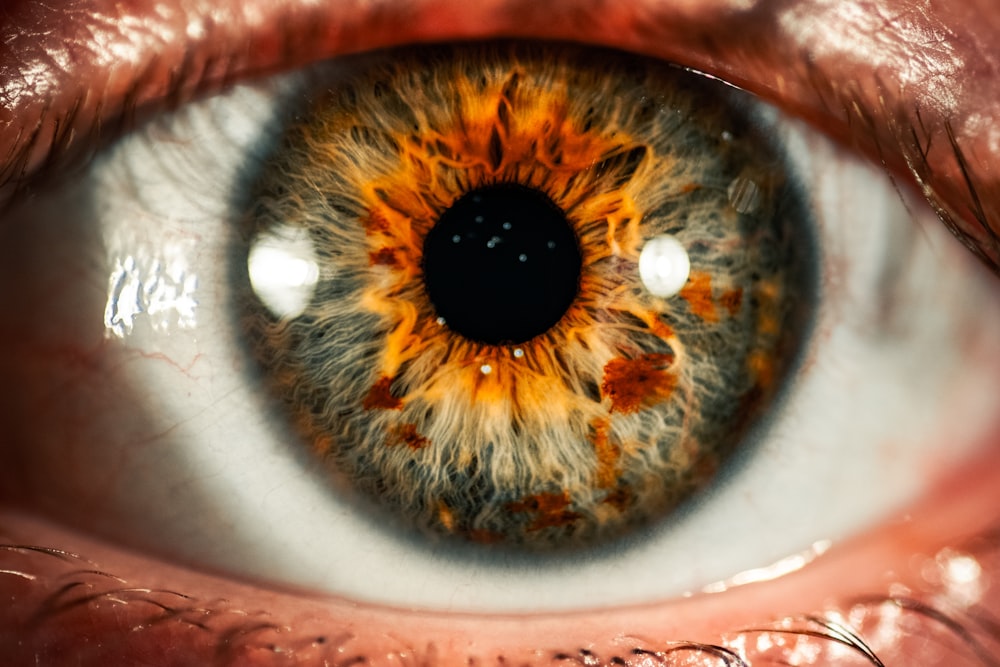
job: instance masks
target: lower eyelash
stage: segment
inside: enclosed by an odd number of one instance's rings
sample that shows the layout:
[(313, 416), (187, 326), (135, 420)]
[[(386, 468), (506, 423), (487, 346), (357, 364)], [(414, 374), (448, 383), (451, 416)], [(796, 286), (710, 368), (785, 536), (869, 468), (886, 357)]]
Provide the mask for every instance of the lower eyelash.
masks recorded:
[[(710, 480), (756, 417), (765, 411), (794, 355), (808, 307), (791, 286), (810, 283), (801, 249), (810, 245), (801, 206), (776, 153), (726, 101), (691, 75), (625, 56), (551, 47), (498, 45), (395, 53), (361, 63), (302, 114), (262, 172), (249, 217), (248, 239), (302, 230), (314, 246), (319, 275), (315, 293), (302, 314), (278, 318), (250, 292), (245, 326), (257, 355), (312, 451), (330, 461), (335, 475), (428, 531), (543, 548), (601, 541), (660, 517)], [(511, 183), (541, 191), (565, 212), (583, 254), (579, 294), (554, 327), (527, 340), (489, 344), (458, 335), (439, 317), (422, 284), (425, 239), (437, 218), (465, 192)], [(687, 244), (693, 265), (690, 282), (670, 301), (643, 290), (635, 269), (642, 243), (661, 234), (672, 234)]]
[[(154, 649), (167, 646), (172, 660), (194, 664), (229, 663), (255, 657), (262, 664), (318, 664), (326, 659), (332, 664), (391, 663), (398, 657), (371, 640), (385, 631), (380, 627), (359, 636), (343, 626), (299, 614), (294, 620), (273, 612), (237, 606), (226, 600), (204, 598), (190, 590), (150, 588), (151, 581), (123, 577), (106, 562), (93, 561), (54, 545), (40, 545), (17, 537), (26, 526), (5, 519), (0, 545), (0, 587), (9, 604), (0, 609), (0, 645), (14, 665), (41, 659), (48, 664), (72, 651), (79, 664), (106, 664), (119, 662), (134, 654), (148, 657)], [(559, 637), (549, 646), (511, 647), (508, 656), (470, 655), (461, 663), (607, 665), (686, 664), (721, 664), (737, 666), (780, 664), (892, 664), (917, 659), (923, 664), (994, 665), (997, 640), (992, 598), (965, 609), (955, 606), (947, 582), (925, 577), (922, 587), (892, 594), (874, 594), (841, 601), (823, 611), (777, 617), (774, 622), (738, 629), (707, 641), (617, 638), (615, 650), (605, 647), (559, 648)], [(998, 530), (995, 525), (956, 548), (939, 552), (974, 560), (987, 572), (994, 572), (998, 557)], [(436, 645), (434, 634), (420, 635), (412, 647), (404, 636), (394, 638), (400, 651), (406, 650), (409, 659), (450, 664), (457, 656)], [(101, 638), (81, 652), (76, 642), (84, 636)], [(939, 558), (923, 557), (930, 564), (942, 565)]]

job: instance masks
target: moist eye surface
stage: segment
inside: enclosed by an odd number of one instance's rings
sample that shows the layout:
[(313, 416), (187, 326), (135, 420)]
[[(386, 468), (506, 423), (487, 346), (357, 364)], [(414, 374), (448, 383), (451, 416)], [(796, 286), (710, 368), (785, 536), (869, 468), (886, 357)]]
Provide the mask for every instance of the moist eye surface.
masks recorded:
[[(501, 43), (396, 50), (353, 59), (311, 96), (262, 167), (245, 220), (246, 255), (252, 260), (265, 249), (296, 258), (277, 270), (251, 260), (241, 320), (255, 355), (303, 445), (328, 467), (332, 486), (367, 497), (397, 521), (427, 533), (531, 549), (567, 548), (601, 542), (661, 519), (715, 476), (760, 416), (766, 414), (803, 338), (813, 291), (807, 264), (812, 242), (809, 220), (780, 153), (745, 110), (719, 84), (665, 65), (620, 53), (558, 45)], [(283, 283), (266, 273), (297, 268), (294, 297), (283, 299), (260, 286)]]

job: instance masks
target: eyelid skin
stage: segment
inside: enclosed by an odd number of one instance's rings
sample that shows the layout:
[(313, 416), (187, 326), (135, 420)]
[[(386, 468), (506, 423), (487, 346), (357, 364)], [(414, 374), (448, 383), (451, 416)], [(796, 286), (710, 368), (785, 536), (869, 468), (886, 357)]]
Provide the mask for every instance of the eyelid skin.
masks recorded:
[(680, 63), (739, 85), (822, 127), (829, 134), (852, 143), (921, 189), (943, 220), (976, 253), (994, 267), (1000, 260), (999, 185), (989, 168), (1000, 156), (1000, 132), (992, 87), (1000, 70), (1000, 16), (990, 1), (806, 0), (790, 3), (767, 0), (640, 0), (625, 4), (602, 0), (538, 4), (527, 0), (457, 3), (446, 0), (348, 0), (331, 5), (310, 0), (273, 1), (147, 0), (125, 4), (106, 0), (76, 0), (53, 6), (26, 0), (9, 3), (0, 32), (0, 153), (8, 164), (0, 174), (0, 203), (27, 177), (86, 149), (95, 134), (112, 135), (148, 107), (174, 106), (201, 92), (214, 90), (231, 80), (275, 71), (338, 55), (393, 44), (502, 36), (541, 37), (615, 46)]

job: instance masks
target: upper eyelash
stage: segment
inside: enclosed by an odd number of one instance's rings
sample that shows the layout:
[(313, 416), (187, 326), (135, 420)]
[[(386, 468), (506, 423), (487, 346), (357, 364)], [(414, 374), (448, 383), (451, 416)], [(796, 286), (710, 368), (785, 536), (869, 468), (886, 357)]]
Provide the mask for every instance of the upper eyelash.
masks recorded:
[[(882, 97), (880, 107), (866, 109), (858, 82), (839, 85), (819, 70), (811, 53), (802, 45), (798, 61), (806, 68), (802, 74), (831, 118), (847, 119), (846, 139), (859, 140), (864, 133), (871, 138), (858, 143), (874, 143), (874, 156), (892, 171), (898, 170), (919, 189), (944, 224), (973, 252), (996, 272), (1000, 264), (1000, 222), (991, 219), (993, 194), (977, 175), (951, 121), (946, 119), (935, 128), (925, 124), (919, 106), (891, 109)], [(251, 48), (239, 52), (215, 22), (203, 18), (199, 24), (204, 33), (201, 40), (214, 46), (206, 56), (198, 59), (190, 48), (153, 103), (146, 98), (156, 75), (163, 77), (163, 62), (154, 56), (137, 72), (117, 109), (103, 109), (105, 99), (95, 101), (98, 111), (90, 123), (77, 122), (84, 105), (93, 93), (82, 90), (67, 109), (57, 113), (46, 106), (17, 131), (17, 137), (0, 164), (0, 212), (15, 196), (83, 164), (102, 147), (154, 112), (171, 109), (196, 96), (225, 87), (239, 77), (260, 76), (269, 72), (253, 68)], [(319, 56), (386, 45), (387, 34), (405, 24), (406, 14), (398, 3), (385, 1), (344, 12), (346, 20), (340, 24), (314, 20), (323, 8), (284, 7), (276, 20), (280, 57), (300, 65)], [(931, 166), (928, 151), (935, 138), (948, 143), (954, 175), (961, 178), (962, 192), (949, 194), (961, 201), (948, 201), (949, 195), (938, 191), (940, 178)], [(551, 11), (564, 13), (568, 22), (583, 28), (598, 23), (606, 10), (601, 0), (559, 6)], [(623, 28), (648, 41), (656, 26), (640, 31), (638, 15), (629, 15)], [(703, 46), (709, 61), (725, 62), (722, 44), (707, 38)], [(379, 36), (366, 42), (354, 29), (360, 25)], [(759, 2), (752, 18), (759, 19), (774, 8)], [(523, 6), (506, 8), (508, 16), (526, 11)], [(881, 129), (893, 145), (879, 145)], [(893, 90), (883, 81), (876, 81), (880, 90)], [(539, 28), (532, 24), (528, 31), (537, 32)], [(860, 122), (860, 131), (850, 126)]]
[[(970, 168), (964, 150), (959, 143), (951, 120), (944, 120), (944, 127), (950, 148), (962, 174), (973, 219), (986, 237), (989, 247), (984, 249), (973, 235), (962, 227), (959, 221), (964, 218), (937, 193), (930, 182), (929, 176), (934, 170), (928, 159), (930, 145), (934, 137), (923, 124), (920, 107), (914, 109), (915, 123), (907, 123), (899, 120), (903, 115), (883, 107), (881, 111), (892, 134), (897, 143), (896, 149), (905, 162), (910, 175), (921, 190), (924, 198), (934, 210), (940, 220), (961, 243), (995, 273), (1000, 273), (1000, 234), (990, 223), (979, 192), (980, 187)], [(875, 121), (864, 116), (861, 105), (844, 103), (844, 111), (849, 115), (853, 114), (866, 124), (873, 125)], [(876, 149), (884, 166), (883, 148), (876, 138)]]
[[(89, 90), (79, 93), (65, 111), (54, 115), (51, 107), (45, 106), (31, 126), (22, 126), (8, 155), (0, 162), (0, 212), (28, 191), (64, 175), (72, 170), (85, 167), (102, 147), (133, 130), (143, 120), (159, 112), (173, 110), (199, 96), (220, 90), (232, 83), (235, 69), (231, 64), (226, 67), (226, 75), (221, 82), (206, 77), (207, 67), (195, 72), (191, 70), (191, 59), (186, 57), (180, 68), (175, 69), (164, 92), (154, 103), (140, 104), (141, 92), (151, 86), (161, 60), (153, 58), (132, 79), (116, 111), (107, 115), (103, 113), (104, 99), (99, 97), (94, 104), (95, 110), (89, 122), (79, 122), (80, 113), (91, 97)], [(43, 141), (46, 142), (38, 165), (32, 168), (29, 163)], [(44, 129), (48, 125), (54, 128), (46, 139)]]
[[(817, 71), (808, 52), (803, 51), (801, 57), (807, 68), (809, 82), (829, 114), (839, 109), (848, 120), (848, 124), (859, 123), (873, 142), (875, 156), (897, 188), (899, 184), (890, 163), (893, 154), (902, 159), (906, 177), (910, 178), (941, 221), (961, 243), (995, 273), (1000, 273), (1000, 221), (991, 222), (983, 203), (982, 184), (978, 183), (950, 119), (944, 119), (943, 126), (950, 150), (963, 178), (968, 207), (973, 220), (985, 238), (986, 246), (960, 223), (968, 217), (963, 215), (937, 191), (932, 182), (934, 168), (929, 160), (930, 147), (936, 136), (925, 124), (919, 105), (912, 109), (913, 121), (905, 109), (888, 107), (884, 97), (879, 97), (880, 107), (873, 110), (866, 109), (862, 96), (854, 87), (854, 82), (848, 83), (846, 87), (835, 89), (826, 77)], [(895, 146), (884, 146), (879, 137), (878, 127), (881, 120)], [(879, 88), (888, 89), (890, 85), (879, 76)], [(857, 140), (857, 132), (852, 132), (853, 137)]]
[[(95, 112), (89, 122), (78, 122), (81, 111), (94, 94), (90, 87), (79, 90), (64, 110), (54, 112), (51, 101), (47, 101), (28, 118), (22, 118), (6, 154), (0, 157), (0, 214), (25, 193), (87, 163), (100, 148), (120, 137), (157, 112), (169, 111), (200, 96), (223, 90), (237, 81), (271, 74), (285, 62), (300, 66), (324, 56), (330, 38), (328, 22), (310, 19), (309, 14), (327, 11), (313, 6), (309, 11), (298, 10), (306, 19), (296, 23), (296, 30), (290, 27), (296, 14), (294, 9), (281, 14), (277, 20), (280, 62), (266, 67), (255, 65), (247, 55), (250, 48), (239, 50), (211, 18), (192, 19), (204, 32), (200, 39), (203, 44), (212, 44), (214, 48), (198, 58), (196, 48), (187, 48), (179, 64), (169, 67), (161, 56), (153, 54), (132, 77), (120, 101), (112, 110), (103, 96), (93, 101)], [(355, 23), (363, 23), (368, 30), (379, 31), (399, 21), (398, 4), (389, 1), (370, 5), (356, 11)], [(18, 34), (18, 25), (13, 20), (0, 29), (0, 38)], [(147, 92), (157, 87), (157, 78), (162, 78), (166, 69), (169, 81), (152, 99)], [(17, 72), (25, 66), (12, 58), (13, 62), (0, 62), (7, 71)], [(338, 45), (338, 53), (351, 51), (350, 39)], [(17, 94), (8, 92), (11, 109), (16, 106)], [(55, 57), (46, 66), (56, 69)], [(0, 56), (16, 53), (10, 48)], [(102, 17), (106, 23), (113, 19)]]

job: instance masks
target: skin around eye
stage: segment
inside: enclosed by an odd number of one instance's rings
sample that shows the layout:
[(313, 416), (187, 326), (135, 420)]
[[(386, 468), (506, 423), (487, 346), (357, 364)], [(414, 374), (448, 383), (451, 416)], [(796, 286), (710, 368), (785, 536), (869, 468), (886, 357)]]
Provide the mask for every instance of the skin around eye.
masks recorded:
[[(697, 604), (712, 606), (710, 602), (702, 602), (680, 609), (672, 608), (669, 614), (662, 610), (633, 610), (629, 615), (600, 623), (578, 619), (579, 631), (566, 630), (566, 619), (536, 624), (541, 630), (526, 638), (523, 624), (514, 623), (505, 630), (498, 625), (468, 623), (460, 627), (468, 636), (489, 637), (476, 646), (474, 641), (447, 639), (459, 624), (451, 618), (436, 624), (422, 621), (413, 633), (420, 639), (393, 644), (380, 635), (381, 644), (361, 627), (374, 625), (374, 618), (351, 608), (336, 609), (323, 603), (308, 607), (308, 612), (328, 627), (348, 628), (355, 638), (364, 637), (371, 649), (366, 655), (380, 651), (401, 660), (433, 644), (437, 652), (428, 660), (455, 658), (472, 653), (492, 656), (517, 655), (526, 660), (547, 660), (556, 664), (570, 659), (582, 662), (591, 659), (606, 662), (617, 656), (637, 663), (651, 655), (657, 659), (670, 647), (664, 637), (682, 637), (706, 640), (717, 638), (716, 626), (738, 628), (746, 619), (775, 615), (798, 609), (819, 610), (828, 602), (827, 592), (833, 579), (843, 582), (844, 577), (831, 571), (810, 568), (807, 573), (822, 572), (818, 578), (790, 577), (776, 587), (787, 586), (781, 594), (765, 592), (766, 586), (754, 588), (744, 599), (748, 613), (712, 610)], [(913, 519), (900, 530), (886, 530), (881, 536), (881, 546), (853, 550), (864, 556), (855, 560), (848, 558), (836, 561), (852, 572), (851, 587), (857, 586), (859, 590), (884, 590), (890, 580), (894, 583), (910, 582), (905, 594), (940, 594), (944, 591), (955, 592), (954, 582), (962, 580), (949, 565), (962, 565), (961, 555), (975, 555), (984, 571), (995, 572), (994, 562), (989, 559), (990, 547), (957, 548), (961, 536), (985, 530), (993, 516), (987, 508), (997, 507), (996, 498), (976, 484), (975, 469), (964, 472), (961, 489), (943, 484), (931, 497), (935, 502), (913, 508)], [(148, 565), (137, 565), (127, 557), (103, 552), (103, 547), (85, 539), (11, 516), (6, 529), (11, 541), (74, 546), (84, 553), (96, 554), (102, 563), (120, 565), (117, 571), (127, 575), (130, 583), (140, 588), (162, 587), (168, 590), (183, 588), (187, 591), (202, 591), (197, 602), (207, 604), (212, 596), (221, 592), (238, 603), (233, 613), (268, 608), (276, 614), (289, 610), (295, 605), (285, 606), (287, 598), (271, 596), (265, 601), (236, 587), (196, 578), (186, 579), (187, 585), (171, 586), (168, 574), (151, 574)], [(913, 15), (917, 21), (934, 19), (968, 38), (969, 44), (976, 44), (978, 37), (992, 34), (996, 26), (990, 19), (993, 15), (989, 6), (976, 13), (970, 3), (948, 8), (922, 8)], [(160, 625), (136, 621), (136, 627), (153, 628), (152, 632), (161, 632), (162, 646), (174, 647), (181, 651), (190, 650), (188, 657), (199, 655), (206, 660), (220, 655), (217, 643), (209, 643), (199, 635), (180, 630), (170, 621)], [(307, 634), (307, 623), (295, 623), (295, 619), (303, 620), (305, 607), (299, 606), (283, 621), (275, 623), (279, 628), (294, 626), (300, 630), (299, 643), (287, 642), (282, 647), (297, 646), (303, 661), (324, 651), (321, 633)], [(956, 649), (943, 638), (932, 653), (927, 653), (927, 646), (910, 647), (911, 653), (899, 656), (905, 660), (919, 654), (929, 664), (960, 664), (960, 660), (984, 662), (963, 652), (962, 641)], [(960, 140), (984, 138), (983, 151), (968, 149), (973, 176), (980, 173), (990, 153), (980, 124), (955, 122), (956, 134)], [(950, 191), (968, 194), (961, 178), (945, 181), (954, 175), (955, 154), (953, 148), (943, 174), (935, 174), (936, 183), (946, 185), (938, 195), (947, 200)], [(63, 637), (70, 641), (85, 636), (82, 617), (79, 626), (62, 626)], [(113, 607), (115, 595), (107, 592), (123, 586), (101, 587), (85, 581), (103, 596), (104, 608)], [(48, 580), (48, 588), (38, 587), (31, 590), (40, 595), (34, 601), (50, 600), (58, 588)], [(850, 660), (842, 654), (824, 654), (803, 649), (814, 660), (825, 658), (829, 662)], [(526, 643), (533, 647), (553, 647), (541, 656), (533, 649), (503, 651), (500, 646), (510, 647)], [(62, 653), (49, 661), (55, 663), (67, 660), (74, 648), (67, 643)], [(27, 563), (20, 561), (10, 566), (9, 571), (29, 575)], [(60, 633), (52, 630), (44, 644), (50, 647), (57, 645)], [(249, 634), (250, 625), (233, 624), (237, 635), (244, 637)], [(982, 48), (983, 57), (976, 62), (995, 62), (990, 48)], [(987, 209), (995, 205), (995, 200), (988, 197), (989, 189), (980, 186)], [(274, 639), (273, 635), (253, 646), (253, 650), (267, 652), (267, 642)], [(38, 650), (36, 645), (21, 655), (26, 664)], [(988, 459), (980, 464), (979, 473), (995, 467), (995, 462)], [(3, 637), (11, 647), (17, 642), (17, 636), (9, 633)], [(934, 150), (948, 150), (948, 141), (935, 143)], [(927, 626), (925, 636), (936, 636), (937, 627)], [(992, 94), (992, 85), (977, 86), (986, 94)], [(679, 615), (693, 620), (683, 625), (675, 620)], [(32, 571), (41, 576), (49, 573), (45, 566)], [(990, 597), (981, 597), (979, 602), (989, 609)], [(178, 571), (170, 571), (169, 575), (178, 575), (174, 582), (185, 581)], [(961, 100), (962, 104), (975, 102), (975, 94)], [(938, 547), (953, 545), (950, 556)], [(71, 564), (71, 571), (79, 573), (83, 568)], [(143, 641), (150, 640), (153, 635), (140, 633)], [(712, 619), (699, 627), (697, 619)], [(78, 604), (76, 610), (95, 611)], [(186, 609), (197, 610), (198, 604), (189, 604)], [(927, 559), (914, 558), (914, 554), (924, 554)], [(898, 604), (889, 607), (898, 610), (906, 608)], [(946, 652), (953, 648), (958, 654), (953, 656)], [(78, 575), (62, 582), (80, 580)], [(962, 20), (968, 20), (970, 24), (963, 29)], [(132, 650), (142, 650), (137, 641)], [(117, 590), (118, 599), (127, 595)], [(983, 110), (982, 123), (989, 116)], [(29, 579), (13, 575), (20, 582)], [(240, 651), (252, 643), (246, 640)], [(116, 654), (105, 653), (110, 661)], [(11, 628), (16, 621), (12, 621), (4, 627)], [(962, 498), (964, 503), (956, 503), (955, 498)], [(921, 566), (914, 566), (914, 560), (918, 560)], [(897, 591), (896, 600), (904, 594)], [(960, 74), (947, 74), (957, 79)], [(988, 37), (981, 44), (990, 44)], [(649, 653), (634, 653), (635, 649)], [(947, 506), (950, 512), (940, 511)], [(846, 592), (841, 582), (841, 593)], [(804, 103), (804, 107), (815, 107)]]

